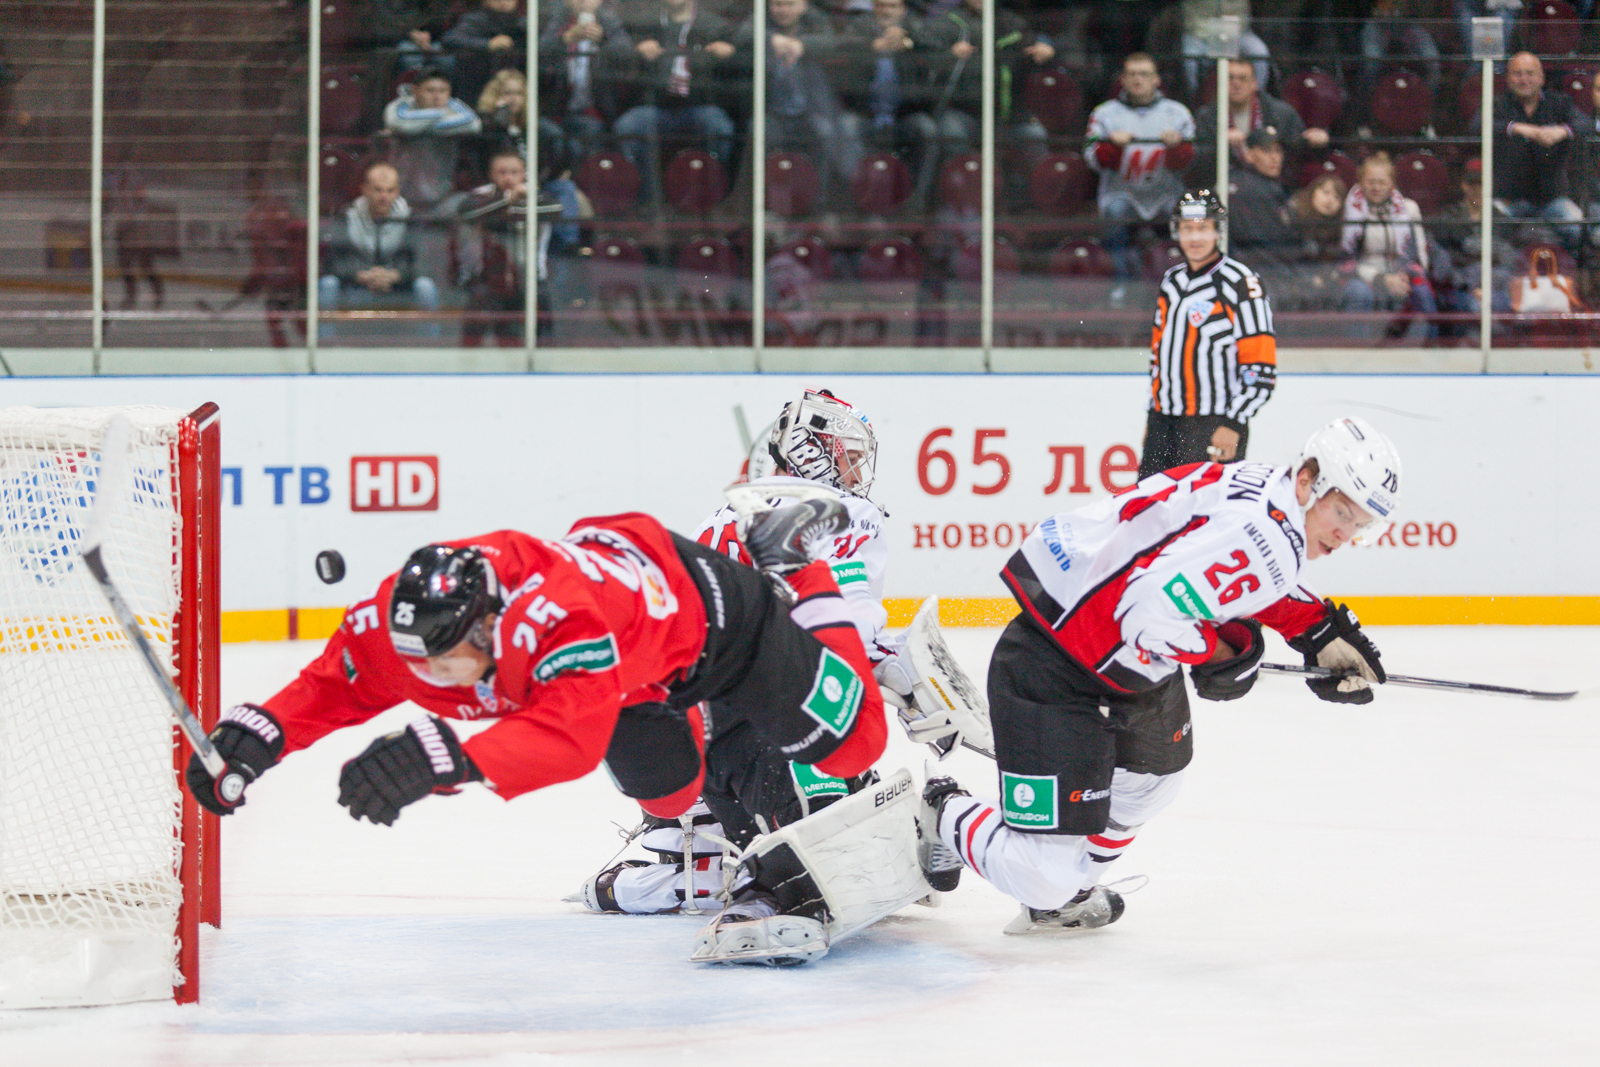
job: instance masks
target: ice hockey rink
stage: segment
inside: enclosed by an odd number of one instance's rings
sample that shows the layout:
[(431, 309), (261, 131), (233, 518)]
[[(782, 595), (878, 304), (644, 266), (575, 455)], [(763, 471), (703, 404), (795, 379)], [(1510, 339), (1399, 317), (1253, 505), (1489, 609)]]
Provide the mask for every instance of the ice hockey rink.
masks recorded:
[[(1144, 831), (1110, 878), (1149, 875), (1118, 924), (1086, 934), (1002, 936), (1015, 906), (970, 873), (937, 910), (912, 906), (803, 968), (705, 967), (686, 960), (698, 918), (595, 916), (560, 900), (610, 859), (637, 813), (601, 773), (506, 804), (479, 788), (409, 808), (393, 829), (353, 823), (335, 801), (337, 768), (406, 708), (288, 759), (251, 789), (249, 806), (225, 823), (224, 927), (205, 931), (201, 1002), (0, 1013), (0, 1060), (6, 1067), (300, 1064), (747, 1063), (1066, 1064), (1592, 1064), (1600, 1061), (1600, 775), (1600, 693), (1561, 704), (1390, 688), (1364, 708), (1320, 703), (1295, 679), (1268, 677), (1238, 703), (1196, 703), (1197, 754), (1181, 799)], [(1600, 630), (1580, 627), (1372, 628), (1391, 671), (1547, 689), (1600, 687)], [(264, 697), (317, 652), (317, 642), (227, 645), (223, 702)], [(980, 675), (998, 631), (946, 631), (969, 671)], [(977, 792), (995, 788), (987, 760), (962, 752), (945, 764)], [(924, 750), (894, 737), (882, 767), (910, 766), (921, 780)], [(1275, 638), (1268, 659), (1294, 659)]]

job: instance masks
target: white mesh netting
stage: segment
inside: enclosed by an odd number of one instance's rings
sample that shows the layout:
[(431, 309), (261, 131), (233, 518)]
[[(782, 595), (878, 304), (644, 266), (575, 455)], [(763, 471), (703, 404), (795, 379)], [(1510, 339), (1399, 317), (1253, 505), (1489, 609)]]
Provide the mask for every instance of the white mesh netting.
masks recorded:
[(0, 409), (0, 1008), (45, 1003), (96, 1003), (158, 995), (175, 977), (175, 930), (180, 897), (178, 828), (180, 796), (173, 769), (173, 737), (168, 706), (79, 557), (79, 543), (96, 489), (102, 428), (117, 410), (128, 416), (133, 431), (127, 481), (108, 526), (103, 553), (109, 572), (170, 671), (172, 620), (178, 604), (179, 517), (175, 509), (177, 409), (143, 408)]

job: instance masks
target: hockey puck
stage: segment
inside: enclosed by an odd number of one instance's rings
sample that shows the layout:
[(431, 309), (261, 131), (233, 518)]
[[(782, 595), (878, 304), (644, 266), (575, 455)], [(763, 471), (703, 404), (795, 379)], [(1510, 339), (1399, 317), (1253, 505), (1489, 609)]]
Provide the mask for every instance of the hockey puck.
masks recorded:
[(338, 551), (330, 549), (319, 552), (316, 557), (315, 564), (318, 577), (323, 583), (331, 585), (339, 582), (344, 578), (346, 571), (345, 561)]

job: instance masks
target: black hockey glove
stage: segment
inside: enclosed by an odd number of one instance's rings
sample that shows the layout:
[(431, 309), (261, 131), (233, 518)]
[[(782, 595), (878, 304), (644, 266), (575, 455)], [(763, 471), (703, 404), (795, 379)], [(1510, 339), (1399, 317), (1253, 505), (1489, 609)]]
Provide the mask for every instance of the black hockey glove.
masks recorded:
[[(256, 705), (244, 704), (230, 709), (208, 737), (227, 765), (221, 781), (242, 781), (246, 786), (280, 760), (285, 744), (281, 727), (269, 711)], [(233, 796), (223, 796), (218, 787), (219, 780), (209, 774), (197, 755), (191, 755), (186, 771), (186, 781), (192, 794), (201, 806), (218, 815), (227, 815), (245, 803), (243, 789)]]
[(1190, 677), (1197, 695), (1207, 700), (1222, 701), (1238, 699), (1249, 691), (1259, 676), (1259, 665), (1265, 650), (1265, 645), (1261, 625), (1251, 618), (1224, 623), (1216, 628), (1219, 638), (1238, 651), (1236, 656), (1225, 660), (1190, 666)]
[(347, 808), (355, 820), (364, 816), (375, 824), (393, 825), (403, 807), (436, 791), (451, 792), (465, 781), (482, 781), (482, 774), (464, 752), (452, 729), (443, 719), (425, 714), (401, 730), (374, 740), (359, 756), (345, 763), (341, 773), (339, 803)]
[(1348, 605), (1336, 605), (1330, 600), (1324, 600), (1328, 612), (1322, 621), (1287, 643), (1296, 651), (1303, 654), (1306, 666), (1318, 666), (1339, 672), (1339, 676), (1307, 679), (1307, 685), (1319, 698), (1327, 701), (1357, 704), (1369, 703), (1375, 698), (1369, 683), (1387, 681), (1387, 676), (1380, 662), (1381, 654), (1368, 637), (1361, 632), (1359, 621)]

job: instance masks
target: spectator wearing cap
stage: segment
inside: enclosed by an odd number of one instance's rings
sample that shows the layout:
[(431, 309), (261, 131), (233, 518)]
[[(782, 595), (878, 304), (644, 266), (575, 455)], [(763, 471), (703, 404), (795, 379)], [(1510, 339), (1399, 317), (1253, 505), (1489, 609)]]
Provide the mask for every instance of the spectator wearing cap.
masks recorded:
[[(1349, 276), (1344, 293), (1344, 309), (1357, 312), (1394, 311), (1403, 313), (1391, 322), (1386, 331), (1390, 340), (1402, 337), (1412, 323), (1420, 320), (1424, 342), (1437, 337), (1437, 302), (1428, 277), (1429, 258), (1428, 241), (1417, 202), (1403, 196), (1396, 187), (1393, 163), (1387, 153), (1379, 151), (1362, 162), (1359, 181), (1346, 196), (1342, 245), (1347, 257), (1344, 267)], [(1370, 332), (1359, 328), (1354, 332), (1361, 336)]]
[(1291, 280), (1292, 264), (1297, 257), (1299, 242), (1291, 224), (1287, 194), (1281, 183), (1284, 159), (1283, 146), (1276, 133), (1268, 128), (1251, 130), (1245, 140), (1243, 165), (1231, 170), (1229, 206), (1230, 253), (1249, 265), (1268, 282), (1270, 291), (1281, 292)]
[[(1483, 193), (1481, 160), (1475, 158), (1467, 160), (1461, 179), (1462, 198), (1442, 209), (1432, 228), (1441, 254), (1433, 270), (1441, 306), (1444, 310), (1472, 315), (1473, 319), (1443, 323), (1442, 333), (1451, 338), (1476, 334), (1481, 303), (1481, 222), (1486, 203)], [(1514, 246), (1503, 236), (1495, 236), (1492, 245), (1492, 312), (1501, 313), (1510, 312), (1509, 284), (1510, 272), (1518, 257)], [(1489, 201), (1500, 235), (1505, 233), (1504, 223), (1509, 219), (1498, 206)], [(1496, 324), (1495, 333), (1502, 332), (1503, 327)]]
[[(1240, 59), (1229, 63), (1228, 90), (1228, 138), (1233, 155), (1231, 166), (1244, 163), (1245, 139), (1253, 130), (1264, 129), (1273, 133), (1289, 158), (1307, 148), (1323, 148), (1329, 143), (1328, 131), (1317, 128), (1307, 129), (1293, 106), (1261, 90), (1252, 63)], [(1217, 164), (1215, 151), (1218, 119), (1218, 105), (1214, 102), (1201, 108), (1197, 116), (1196, 157), (1189, 175), (1195, 184), (1208, 185), (1214, 182)]]
[(1567, 248), (1576, 254), (1583, 237), (1583, 213), (1569, 194), (1568, 168), (1573, 156), (1574, 139), (1584, 125), (1583, 115), (1565, 93), (1545, 91), (1542, 65), (1536, 56), (1524, 51), (1513, 56), (1506, 65), (1506, 89), (1494, 98), (1494, 198), (1513, 219), (1542, 221), (1551, 224)]

